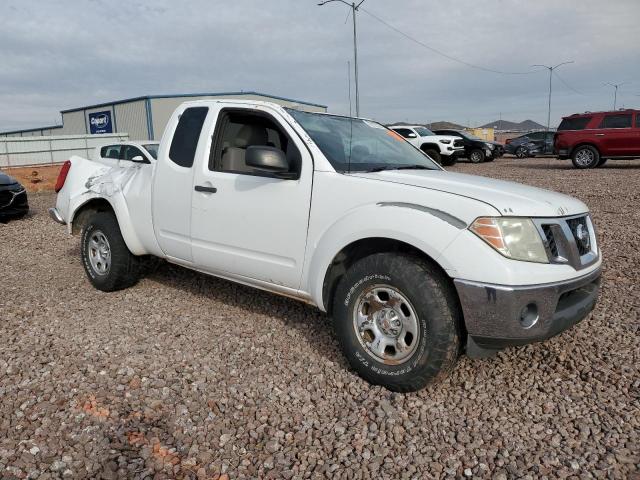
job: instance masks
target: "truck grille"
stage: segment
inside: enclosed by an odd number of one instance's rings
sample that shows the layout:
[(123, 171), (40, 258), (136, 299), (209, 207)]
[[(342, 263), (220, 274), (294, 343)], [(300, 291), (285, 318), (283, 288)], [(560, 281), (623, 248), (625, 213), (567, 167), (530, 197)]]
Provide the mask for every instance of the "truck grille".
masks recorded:
[(587, 254), (591, 250), (590, 245), (590, 234), (585, 216), (581, 217), (573, 218), (567, 220), (567, 224), (572, 232), (576, 245), (581, 256)]
[(456, 147), (463, 147), (463, 141), (460, 139), (456, 139), (455, 141), (454, 139), (453, 146)]
[(542, 225), (542, 228), (545, 235), (547, 246), (553, 257), (556, 258), (559, 256), (558, 247), (556, 243), (555, 238), (550, 225)]
[(545, 243), (545, 247), (551, 263), (567, 263), (578, 269), (582, 269), (597, 261), (598, 255), (588, 215), (566, 218), (538, 219), (534, 220)]

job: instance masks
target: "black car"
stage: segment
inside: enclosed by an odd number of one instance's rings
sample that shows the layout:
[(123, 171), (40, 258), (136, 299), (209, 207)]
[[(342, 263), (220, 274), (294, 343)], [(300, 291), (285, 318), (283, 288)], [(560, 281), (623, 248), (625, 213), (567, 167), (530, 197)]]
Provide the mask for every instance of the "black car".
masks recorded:
[(20, 217), (28, 213), (29, 208), (26, 190), (16, 179), (0, 171), (0, 222), (12, 218)]
[(494, 141), (491, 141), (487, 143), (492, 143), (495, 147), (494, 158), (498, 158), (503, 156), (505, 152), (505, 146), (502, 144), (498, 142)]
[[(544, 155), (549, 155), (553, 154), (553, 146), (554, 132), (542, 132), (532, 132), (506, 141), (505, 149), (506, 153), (512, 154), (519, 158), (534, 156), (537, 154)], [(533, 149), (531, 145), (535, 146)]]
[(440, 129), (433, 132), (438, 135), (451, 135), (461, 137), (464, 148), (464, 153), (462, 156), (469, 159), (473, 163), (480, 163), (486, 161), (492, 161), (499, 156), (498, 150), (494, 144), (476, 137), (468, 132), (464, 131), (445, 129)]

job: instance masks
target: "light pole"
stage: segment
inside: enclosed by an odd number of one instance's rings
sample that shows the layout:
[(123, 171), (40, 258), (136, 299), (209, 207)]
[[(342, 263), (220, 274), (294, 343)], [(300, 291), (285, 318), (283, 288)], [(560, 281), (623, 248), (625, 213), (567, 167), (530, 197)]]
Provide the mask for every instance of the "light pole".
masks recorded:
[(349, 3), (344, 0), (326, 0), (319, 3), (318, 2), (318, 6), (322, 6), (336, 1), (340, 2), (346, 5), (352, 9), (353, 25), (353, 33), (354, 55), (354, 67), (355, 89), (355, 96), (356, 116), (359, 116), (359, 88), (358, 69), (357, 46), (357, 38), (356, 17), (356, 13), (365, 0), (361, 0), (357, 5), (355, 2)]
[(616, 110), (617, 100), (617, 94), (618, 88), (627, 82), (618, 83), (620, 84), (615, 84), (608, 82), (607, 82), (603, 84), (606, 86), (606, 85), (614, 87), (614, 99), (613, 108), (614, 112)]
[(548, 132), (550, 128), (550, 118), (551, 106), (552, 84), (552, 79), (553, 71), (563, 65), (574, 63), (574, 61), (568, 61), (560, 63), (554, 66), (540, 65), (532, 65), (532, 67), (541, 67), (545, 68), (549, 70), (549, 84), (548, 107), (548, 117), (546, 131)]

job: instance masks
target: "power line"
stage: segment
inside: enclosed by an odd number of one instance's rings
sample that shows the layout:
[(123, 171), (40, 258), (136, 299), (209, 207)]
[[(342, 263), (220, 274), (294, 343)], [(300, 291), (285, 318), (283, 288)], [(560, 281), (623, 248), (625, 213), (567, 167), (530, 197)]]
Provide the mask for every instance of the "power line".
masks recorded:
[(447, 54), (421, 41), (397, 28), (371, 12), (362, 7), (359, 9), (368, 15), (387, 27), (411, 41), (439, 55), (448, 59), (472, 68), (487, 72), (505, 75), (525, 75), (537, 73), (541, 70), (521, 72), (502, 71), (470, 63)]
[(580, 95), (586, 96), (587, 95), (582, 92), (581, 92), (574, 88), (570, 85), (554, 70), (553, 73), (568, 89)]

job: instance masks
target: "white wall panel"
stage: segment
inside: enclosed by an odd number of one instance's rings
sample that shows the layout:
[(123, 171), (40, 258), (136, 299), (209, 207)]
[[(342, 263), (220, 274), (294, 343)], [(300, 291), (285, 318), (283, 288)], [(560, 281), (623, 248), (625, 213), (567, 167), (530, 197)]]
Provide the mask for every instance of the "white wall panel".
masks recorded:
[(132, 140), (149, 140), (147, 125), (147, 120), (144, 100), (130, 102), (114, 105), (117, 130), (120, 133), (127, 133)]

